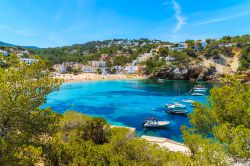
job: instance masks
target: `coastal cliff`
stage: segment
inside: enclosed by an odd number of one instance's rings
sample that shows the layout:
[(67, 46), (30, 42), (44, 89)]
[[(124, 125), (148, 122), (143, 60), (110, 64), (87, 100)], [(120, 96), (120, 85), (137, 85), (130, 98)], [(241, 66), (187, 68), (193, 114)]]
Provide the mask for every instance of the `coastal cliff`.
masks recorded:
[(154, 79), (159, 79), (180, 80), (187, 80), (194, 81), (198, 80), (207, 81), (218, 81), (223, 77), (226, 75), (237, 74), (238, 72), (237, 70), (239, 66), (239, 54), (238, 52), (231, 56), (226, 56), (222, 54), (215, 58), (214, 57), (208, 58), (204, 56), (200, 57), (198, 60), (194, 61), (189, 61), (180, 65), (168, 65), (167, 67), (163, 67), (161, 68), (157, 71), (149, 76), (149, 78)]

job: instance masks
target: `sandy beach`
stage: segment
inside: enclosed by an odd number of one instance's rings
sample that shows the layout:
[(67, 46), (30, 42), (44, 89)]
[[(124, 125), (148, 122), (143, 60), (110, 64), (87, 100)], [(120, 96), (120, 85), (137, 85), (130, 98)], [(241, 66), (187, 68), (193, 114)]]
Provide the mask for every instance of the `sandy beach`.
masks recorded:
[(65, 83), (74, 82), (94, 81), (99, 80), (117, 80), (134, 79), (143, 79), (147, 78), (142, 76), (136, 75), (119, 74), (101, 75), (93, 73), (82, 73), (80, 74), (75, 75), (73, 74), (55, 74), (54, 78), (56, 78), (63, 79)]

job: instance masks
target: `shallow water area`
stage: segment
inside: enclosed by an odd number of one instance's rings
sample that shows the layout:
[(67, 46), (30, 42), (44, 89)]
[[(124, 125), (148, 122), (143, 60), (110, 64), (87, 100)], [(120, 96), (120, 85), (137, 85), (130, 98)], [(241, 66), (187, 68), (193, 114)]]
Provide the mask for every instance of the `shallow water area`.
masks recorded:
[[(182, 100), (191, 98), (192, 100), (204, 103), (206, 102), (206, 96), (197, 96), (183, 95), (191, 90), (196, 83), (184, 81), (168, 81), (160, 82), (153, 80), (112, 80), (108, 81), (98, 81), (74, 83), (68, 83), (61, 86), (60, 90), (52, 93), (47, 96), (47, 102), (41, 107), (52, 107), (54, 111), (62, 113), (68, 110), (73, 110), (92, 116), (99, 116), (105, 118), (110, 124), (115, 125), (127, 126), (136, 128), (138, 135), (149, 135), (165, 137), (178, 141), (182, 141), (182, 138), (180, 128), (183, 124), (189, 126), (189, 121), (187, 116), (175, 115), (169, 114), (165, 112), (165, 104), (176, 101), (177, 102), (183, 103)], [(142, 126), (143, 121), (149, 117), (154, 117), (159, 119), (157, 120), (164, 120), (171, 121), (167, 128), (160, 129), (144, 129)], [(188, 112), (192, 114), (193, 108), (190, 103), (186, 103)], [(203, 84), (209, 89), (213, 87), (213, 84), (209, 83)]]

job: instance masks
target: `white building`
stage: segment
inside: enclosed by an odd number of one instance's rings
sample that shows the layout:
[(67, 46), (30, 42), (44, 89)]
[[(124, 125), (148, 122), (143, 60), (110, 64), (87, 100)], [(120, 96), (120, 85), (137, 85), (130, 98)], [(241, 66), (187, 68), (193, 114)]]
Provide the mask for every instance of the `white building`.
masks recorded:
[(10, 54), (6, 51), (2, 50), (0, 50), (0, 54), (1, 52), (3, 56), (8, 56)]
[(106, 62), (104, 61), (91, 61), (89, 62), (92, 67), (103, 68), (107, 67), (106, 66)]
[(97, 70), (91, 67), (87, 66), (85, 67), (83, 67), (82, 70), (83, 72), (88, 73), (95, 73), (96, 71)]
[(100, 74), (105, 75), (109, 74), (107, 70), (106, 69), (102, 69), (102, 73)]
[(27, 58), (21, 58), (21, 61), (26, 63), (30, 65), (31, 64), (38, 61), (37, 59)]
[(122, 70), (124, 68), (121, 66), (114, 66), (113, 69), (118, 70)]
[(123, 70), (124, 73), (127, 74), (134, 74), (138, 73), (138, 66), (126, 66)]

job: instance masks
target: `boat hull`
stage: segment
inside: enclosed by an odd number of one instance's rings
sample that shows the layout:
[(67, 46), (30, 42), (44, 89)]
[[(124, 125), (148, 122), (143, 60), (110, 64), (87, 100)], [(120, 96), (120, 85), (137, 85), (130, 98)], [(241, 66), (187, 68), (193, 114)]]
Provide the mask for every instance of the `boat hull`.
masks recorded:
[(172, 109), (167, 109), (166, 112), (172, 114), (183, 115), (187, 115), (188, 113), (188, 111), (186, 110), (181, 109), (183, 110), (180, 109), (178, 110)]
[(162, 128), (167, 127), (167, 125), (144, 125), (144, 128)]
[(202, 93), (193, 93), (190, 95), (195, 96), (204, 96), (206, 94)]
[(147, 123), (143, 125), (145, 128), (163, 128), (167, 126), (170, 122), (166, 121), (158, 121), (158, 123), (156, 124), (147, 124)]

